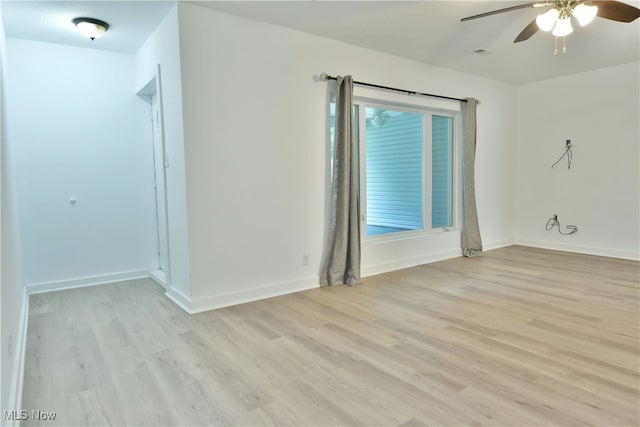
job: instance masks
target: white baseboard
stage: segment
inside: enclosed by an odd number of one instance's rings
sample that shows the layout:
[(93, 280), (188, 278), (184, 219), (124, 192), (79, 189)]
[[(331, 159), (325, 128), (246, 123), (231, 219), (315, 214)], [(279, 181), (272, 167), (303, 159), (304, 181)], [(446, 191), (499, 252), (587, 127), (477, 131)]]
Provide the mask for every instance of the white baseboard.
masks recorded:
[(66, 280), (50, 282), (31, 284), (26, 286), (28, 294), (32, 294), (83, 287), (123, 281), (132, 280), (151, 277), (149, 271), (142, 270), (133, 271), (97, 276), (88, 277)]
[(622, 251), (613, 249), (597, 247), (584, 246), (552, 242), (530, 240), (526, 239), (516, 239), (515, 244), (519, 245), (545, 249), (579, 253), (600, 256), (638, 261), (640, 260), (640, 253), (631, 251)]
[[(301, 279), (251, 288), (235, 292), (213, 295), (195, 299), (190, 298), (174, 288), (168, 288), (165, 295), (186, 312), (192, 314), (269, 298), (312, 289), (319, 287), (319, 277), (310, 277)], [(363, 277), (448, 259), (462, 256), (460, 249), (429, 253), (408, 259), (401, 259), (370, 266), (362, 267), (362, 273)], [(513, 240), (506, 240), (486, 245), (485, 249), (489, 250), (507, 246), (514, 244)]]
[(167, 290), (166, 272), (162, 270), (158, 269), (154, 270), (149, 271), (150, 278)]
[[(459, 257), (463, 255), (461, 249), (456, 249), (439, 252), (434, 252), (428, 253), (415, 257), (395, 260), (379, 264), (371, 265), (362, 267), (362, 276), (365, 277), (416, 266)], [(513, 239), (483, 244), (483, 250), (487, 251), (513, 245), (515, 243)]]
[[(25, 289), (18, 328), (13, 356), (13, 365), (9, 395), (7, 408), (2, 409), (21, 411), (22, 407), (22, 400), (24, 380), (24, 373), (28, 324), (29, 302), (29, 296)], [(7, 426), (19, 426), (19, 420), (3, 420), (3, 424), (5, 421)]]
[(462, 252), (460, 248), (452, 250), (427, 253), (416, 257), (399, 259), (373, 265), (363, 266), (362, 269), (362, 276), (365, 277), (402, 269), (430, 263), (458, 257), (462, 256)]
[(230, 293), (213, 295), (191, 301), (190, 314), (193, 314), (224, 307), (231, 306), (254, 301), (283, 295), (307, 290), (319, 287), (319, 277), (310, 277), (297, 280), (257, 287)]
[(483, 242), (483, 251), (485, 251), (497, 249), (504, 247), (512, 246), (512, 245), (516, 244), (514, 239), (510, 239), (506, 240), (500, 241), (484, 244)]
[(165, 292), (165, 296), (168, 298), (185, 311), (189, 314), (195, 314), (192, 308), (192, 302), (190, 297), (188, 297), (178, 290), (170, 286)]

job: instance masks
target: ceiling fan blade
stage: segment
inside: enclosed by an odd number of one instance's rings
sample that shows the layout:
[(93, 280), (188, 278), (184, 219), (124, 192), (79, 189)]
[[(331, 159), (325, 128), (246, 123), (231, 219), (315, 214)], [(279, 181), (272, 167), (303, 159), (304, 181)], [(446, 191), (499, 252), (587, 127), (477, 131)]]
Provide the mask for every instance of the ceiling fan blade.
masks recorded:
[(523, 30), (516, 38), (513, 43), (516, 43), (521, 42), (527, 40), (531, 37), (538, 31), (538, 27), (536, 23), (536, 22), (535, 18), (531, 23), (526, 26)]
[(640, 9), (618, 1), (594, 0), (592, 3), (598, 7), (597, 16), (611, 20), (629, 23), (640, 17)]
[(541, 3), (539, 2), (533, 2), (531, 3), (527, 3), (500, 9), (471, 16), (467, 17), (461, 19), (461, 22), (472, 20), (489, 16), (521, 9), (537, 7), (549, 4), (546, 2)]

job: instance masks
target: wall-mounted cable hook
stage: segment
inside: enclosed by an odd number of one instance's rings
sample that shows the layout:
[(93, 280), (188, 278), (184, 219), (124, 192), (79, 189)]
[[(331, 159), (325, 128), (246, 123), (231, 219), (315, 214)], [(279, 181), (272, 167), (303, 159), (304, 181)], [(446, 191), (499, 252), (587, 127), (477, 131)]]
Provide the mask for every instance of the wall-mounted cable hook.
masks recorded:
[(552, 230), (555, 227), (557, 227), (558, 231), (561, 235), (570, 235), (578, 232), (577, 226), (573, 225), (567, 225), (565, 228), (568, 230), (564, 233), (558, 220), (558, 215), (554, 214), (547, 222), (545, 229), (548, 231)]
[(572, 157), (573, 155), (571, 150), (572, 146), (571, 140), (566, 140), (565, 146), (565, 150), (558, 160), (550, 167), (553, 168), (566, 156), (567, 157), (568, 167), (569, 171), (571, 167)]

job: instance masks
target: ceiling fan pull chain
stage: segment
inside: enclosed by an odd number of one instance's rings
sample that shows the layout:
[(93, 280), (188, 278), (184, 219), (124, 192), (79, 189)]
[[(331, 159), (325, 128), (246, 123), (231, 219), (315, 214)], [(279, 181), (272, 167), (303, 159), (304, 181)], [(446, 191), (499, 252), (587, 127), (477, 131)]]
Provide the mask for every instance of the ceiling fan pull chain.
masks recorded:
[(567, 49), (566, 46), (566, 37), (563, 37), (563, 54), (566, 54)]
[(556, 57), (558, 53), (557, 38), (558, 37), (554, 37), (555, 41), (554, 57), (555, 55)]

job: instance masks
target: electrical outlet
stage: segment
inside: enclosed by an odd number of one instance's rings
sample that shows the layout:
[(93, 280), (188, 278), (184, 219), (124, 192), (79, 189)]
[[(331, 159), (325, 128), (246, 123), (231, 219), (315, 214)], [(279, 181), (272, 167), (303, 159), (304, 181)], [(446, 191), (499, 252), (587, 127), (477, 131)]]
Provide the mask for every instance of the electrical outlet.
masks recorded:
[(303, 254), (302, 257), (302, 265), (304, 266), (308, 266), (309, 264), (309, 254)]

